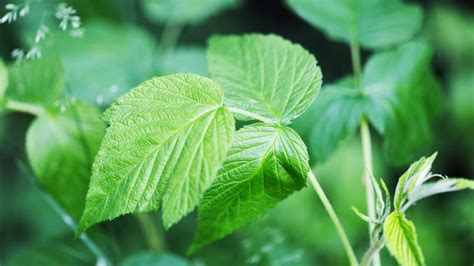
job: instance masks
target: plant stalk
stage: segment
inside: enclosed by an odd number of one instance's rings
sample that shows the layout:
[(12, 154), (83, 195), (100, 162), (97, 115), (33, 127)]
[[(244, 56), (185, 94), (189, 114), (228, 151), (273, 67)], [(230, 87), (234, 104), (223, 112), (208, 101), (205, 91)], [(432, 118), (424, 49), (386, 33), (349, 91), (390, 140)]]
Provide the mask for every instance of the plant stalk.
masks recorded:
[(367, 251), (362, 259), (360, 266), (369, 266), (372, 259), (373, 259), (374, 255), (378, 254), (379, 250), (384, 246), (385, 242), (383, 239), (379, 239), (381, 240), (376, 241)]
[(258, 120), (265, 123), (274, 124), (275, 122), (270, 119), (259, 115), (252, 112), (249, 112), (241, 109), (230, 107), (226, 107), (230, 112), (252, 118), (253, 119)]
[[(366, 198), (368, 215), (371, 220), (375, 219), (375, 197), (369, 174), (374, 174), (373, 167), (372, 150), (370, 132), (368, 124), (364, 116), (361, 120), (360, 131), (363, 153), (364, 168), (363, 181), (366, 191)], [(363, 89), (361, 67), (360, 50), (358, 42), (355, 38), (352, 38), (350, 45), (351, 54), (354, 77), (356, 83), (356, 87), (363, 93)], [(373, 255), (373, 266), (381, 266), (380, 257), (377, 249)], [(369, 237), (374, 228), (373, 224), (369, 222)], [(371, 246), (374, 246), (374, 241), (371, 237)]]
[(165, 25), (162, 32), (160, 39), (160, 43), (158, 47), (158, 52), (163, 54), (171, 50), (173, 50), (183, 29), (183, 25), (172, 21), (168, 21)]
[(156, 252), (161, 252), (163, 248), (163, 244), (162, 240), (158, 237), (160, 234), (157, 229), (156, 225), (153, 221), (151, 215), (148, 213), (141, 213), (136, 215), (135, 216), (139, 223), (146, 241), (149, 249)]
[(9, 99), (8, 99), (6, 103), (6, 109), (19, 112), (26, 113), (30, 114), (34, 116), (38, 116), (42, 114), (44, 111), (42, 107), (38, 105), (27, 103), (17, 101)]
[(349, 240), (343, 227), (332, 206), (324, 191), (312, 171), (309, 170), (308, 177), (313, 187), (321, 201), (334, 225), (340, 238), (342, 242), (348, 258), (350, 262), (350, 265), (355, 266), (359, 265), (356, 257)]

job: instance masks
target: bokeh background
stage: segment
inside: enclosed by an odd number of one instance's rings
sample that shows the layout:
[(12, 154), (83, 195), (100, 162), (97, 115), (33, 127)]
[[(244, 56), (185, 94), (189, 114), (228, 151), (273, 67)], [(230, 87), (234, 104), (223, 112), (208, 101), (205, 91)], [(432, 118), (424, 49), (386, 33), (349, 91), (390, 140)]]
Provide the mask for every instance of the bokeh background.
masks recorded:
[[(205, 49), (207, 39), (214, 34), (246, 33), (250, 32), (275, 33), (300, 44), (316, 56), (324, 73), (324, 83), (328, 84), (352, 72), (348, 45), (329, 40), (322, 32), (312, 27), (292, 12), (281, 0), (243, 0), (222, 10), (192, 21), (180, 22), (180, 13), (173, 22), (164, 22), (153, 10), (153, 1), (111, 0), (84, 0), (67, 2), (76, 9), (85, 30), (83, 38), (71, 38), (58, 31), (52, 33), (44, 42), (43, 55), (55, 54), (61, 56), (70, 93), (103, 109), (119, 95), (146, 79), (158, 75), (179, 72), (190, 72), (207, 75)], [(307, 188), (282, 202), (262, 219), (252, 223), (225, 239), (209, 246), (191, 257), (185, 257), (185, 251), (192, 239), (197, 217), (193, 213), (168, 232), (161, 228), (160, 213), (152, 214), (151, 225), (161, 241), (154, 246), (154, 252), (167, 254), (162, 265), (336, 265), (347, 265), (347, 260), (335, 230), (313, 190)], [(0, 265), (95, 265), (95, 258), (79, 240), (74, 240), (72, 231), (64, 223), (33, 180), (34, 176), (28, 169), (25, 153), (25, 132), (33, 117), (23, 114), (8, 113), (0, 115)], [(434, 50), (433, 67), (443, 90), (443, 115), (434, 122), (432, 142), (416, 155), (427, 155), (434, 151), (440, 151), (434, 167), (435, 172), (455, 177), (474, 178), (474, 2), (470, 0), (462, 1), (427, 1), (408, 1), (419, 3), (425, 11), (424, 25), (418, 37), (425, 39)], [(417, 228), (418, 237), (426, 258), (427, 265), (474, 265), (474, 193), (461, 192), (437, 196), (423, 201), (407, 213)], [(360, 142), (356, 138), (343, 144), (327, 162), (313, 165), (328, 195), (340, 217), (359, 256), (363, 254), (368, 244), (366, 224), (351, 212), (350, 206), (365, 209), (365, 198), (361, 178), (363, 170)], [(101, 225), (91, 232), (92, 238), (115, 262), (133, 266), (133, 260), (123, 261), (127, 257), (150, 249), (145, 240), (143, 231), (137, 224), (141, 217), (128, 215)], [(0, 55), (6, 63), (12, 61), (11, 52), (15, 49), (29, 46), (43, 14), (43, 9), (54, 8), (60, 1), (42, 1), (32, 5), (30, 15), (11, 24), (0, 24)], [(380, 137), (373, 133), (374, 141), (375, 175), (384, 179), (392, 190), (408, 164), (395, 164), (384, 157)], [(383, 265), (396, 265), (387, 251), (382, 250)], [(199, 5), (182, 7), (190, 12), (200, 9)], [(370, 51), (362, 50), (362, 61), (370, 55)], [(0, 8), (9, 2), (20, 3), (24, 1), (0, 1)], [(304, 123), (311, 123), (311, 118), (306, 117)]]

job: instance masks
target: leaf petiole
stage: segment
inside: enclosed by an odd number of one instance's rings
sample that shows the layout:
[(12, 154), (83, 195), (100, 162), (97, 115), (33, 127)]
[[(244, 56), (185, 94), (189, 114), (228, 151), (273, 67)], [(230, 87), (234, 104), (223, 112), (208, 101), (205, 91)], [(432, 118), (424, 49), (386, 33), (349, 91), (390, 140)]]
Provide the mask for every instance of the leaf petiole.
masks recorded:
[(229, 111), (233, 113), (242, 115), (262, 122), (270, 124), (274, 124), (275, 122), (275, 121), (252, 112), (246, 111), (238, 108), (230, 107), (226, 107)]

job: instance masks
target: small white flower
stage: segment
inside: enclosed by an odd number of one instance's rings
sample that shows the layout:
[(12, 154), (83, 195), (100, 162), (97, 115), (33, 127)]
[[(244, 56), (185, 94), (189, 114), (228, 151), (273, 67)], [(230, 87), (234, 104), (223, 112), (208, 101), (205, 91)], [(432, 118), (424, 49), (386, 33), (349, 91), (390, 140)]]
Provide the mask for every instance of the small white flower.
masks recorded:
[(29, 13), (30, 9), (29, 8), (29, 4), (25, 4), (23, 8), (21, 9), (19, 13), (20, 17), (24, 17), (25, 16)]
[(22, 60), (24, 58), (25, 52), (21, 49), (17, 49), (19, 48), (15, 49), (14, 49), (11, 54), (12, 58), (16, 60)]

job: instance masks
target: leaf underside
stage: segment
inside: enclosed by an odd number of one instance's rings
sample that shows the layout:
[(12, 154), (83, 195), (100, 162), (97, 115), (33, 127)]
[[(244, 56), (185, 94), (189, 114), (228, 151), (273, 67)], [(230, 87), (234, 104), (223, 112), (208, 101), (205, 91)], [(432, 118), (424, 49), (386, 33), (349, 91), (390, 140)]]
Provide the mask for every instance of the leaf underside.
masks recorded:
[(409, 4), (405, 4), (398, 0), (390, 1), (376, 0), (287, 0), (288, 5), (300, 16), (313, 26), (321, 29), (332, 39), (349, 43), (353, 40), (357, 41), (361, 46), (374, 49), (391, 46), (410, 40), (415, 33), (421, 29), (423, 14), (421, 8), (415, 5)]
[(234, 129), (234, 121), (232, 116), (222, 105), (222, 92), (219, 86), (210, 79), (191, 74), (175, 74), (146, 81), (121, 97), (106, 111), (105, 116), (110, 123), (93, 167), (93, 171), (84, 214), (79, 225), (78, 233), (83, 231), (95, 223), (129, 213), (163, 210), (164, 227), (169, 227), (195, 208), (204, 191), (213, 180), (231, 142)]
[(199, 218), (198, 231), (194, 241), (189, 251), (192, 252), (213, 241), (221, 238), (247, 223), (260, 217), (269, 209), (294, 192), (304, 187), (309, 168), (306, 147), (298, 135), (289, 127), (264, 124), (254, 124), (245, 127), (238, 131), (224, 163), (216, 180), (206, 192), (199, 208)]
[(306, 110), (313, 101), (319, 91), (322, 80), (322, 75), (315, 58), (299, 45), (294, 44), (275, 35), (248, 34), (241, 36), (215, 36), (210, 39), (208, 51), (208, 61), (210, 74), (224, 89), (226, 105), (252, 112), (280, 123), (287, 124)]
[(390, 252), (397, 260), (400, 265), (405, 266), (419, 266), (424, 265), (424, 259), (421, 248), (418, 243), (415, 227), (413, 223), (405, 218), (403, 214), (396, 212), (394, 212), (388, 216), (384, 224), (384, 236), (386, 240), (387, 246)]

